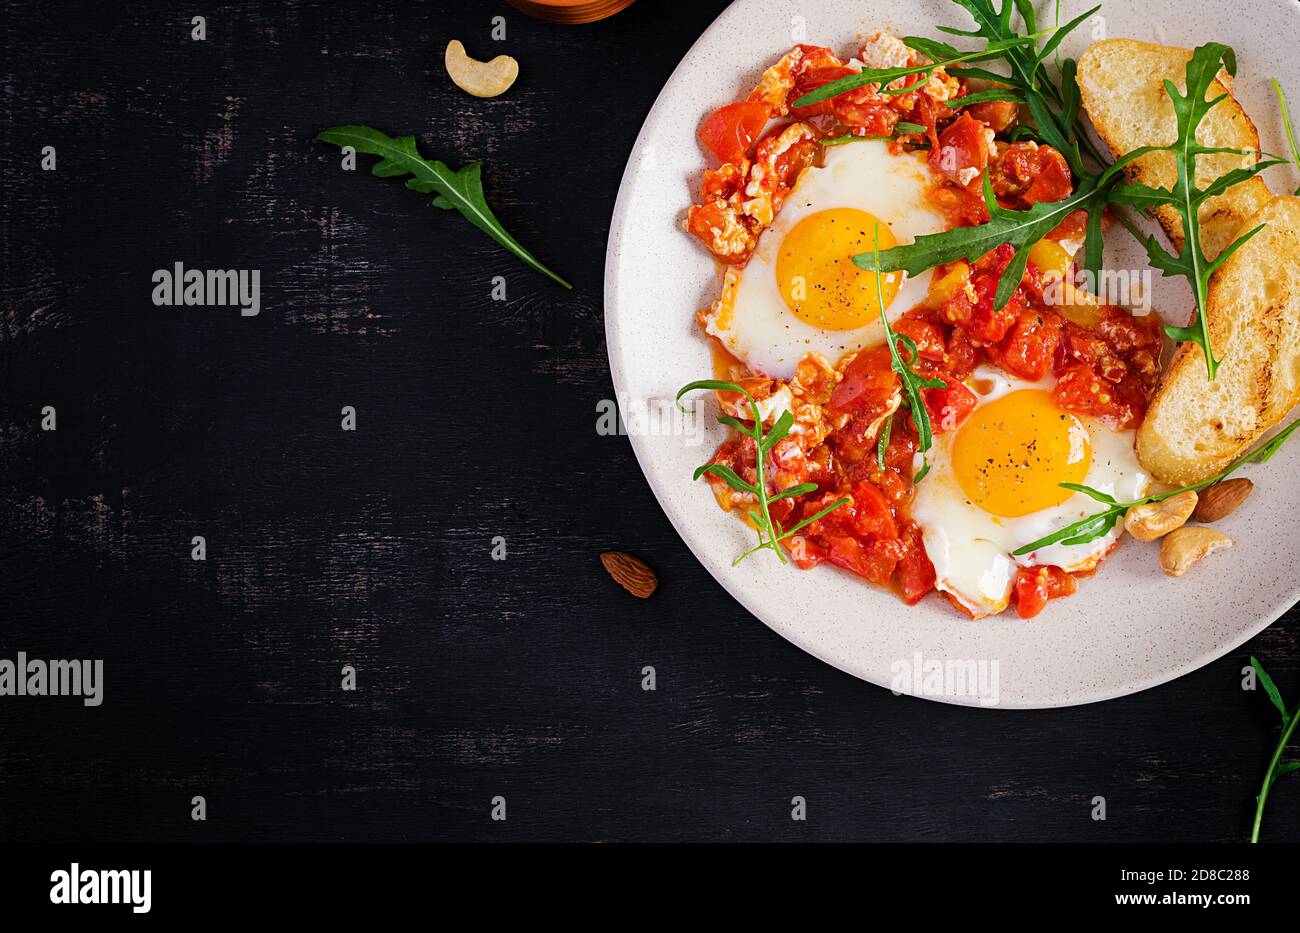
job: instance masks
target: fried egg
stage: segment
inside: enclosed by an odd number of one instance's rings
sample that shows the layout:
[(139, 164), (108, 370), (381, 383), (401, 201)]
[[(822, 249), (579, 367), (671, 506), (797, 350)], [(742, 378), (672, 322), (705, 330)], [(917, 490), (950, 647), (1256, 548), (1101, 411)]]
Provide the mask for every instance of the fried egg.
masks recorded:
[(1007, 609), (1018, 566), (1054, 565), (1069, 571), (1093, 570), (1122, 533), (1122, 521), (1108, 535), (1074, 546), (1057, 543), (1017, 558), (1012, 552), (1104, 508), (1089, 496), (1060, 487), (1062, 482), (1086, 485), (1126, 502), (1143, 496), (1151, 479), (1138, 463), (1134, 447), (1135, 431), (1114, 431), (1100, 421), (1059, 410), (1051, 398), (1052, 380), (1035, 383), (1018, 379), (992, 367), (981, 366), (965, 384), (977, 394), (977, 405), (955, 430), (936, 435), (929, 456), (931, 469), (917, 486), (911, 515), (921, 528), (925, 549), (936, 570), (936, 588), (949, 594), (977, 618)]
[[(752, 370), (784, 381), (793, 376), (796, 365), (809, 352), (818, 352), (833, 364), (847, 353), (884, 342), (874, 273), (854, 265), (852, 255), (872, 252), (877, 237), (880, 250), (911, 242), (919, 235), (941, 232), (946, 226), (943, 216), (925, 199), (931, 176), (922, 153), (891, 154), (885, 141), (861, 140), (827, 148), (825, 165), (804, 170), (773, 223), (760, 238), (752, 258), (743, 269), (728, 268), (721, 296), (705, 319), (706, 330)], [(890, 322), (925, 300), (931, 272), (913, 278), (897, 272), (884, 275), (881, 286)]]

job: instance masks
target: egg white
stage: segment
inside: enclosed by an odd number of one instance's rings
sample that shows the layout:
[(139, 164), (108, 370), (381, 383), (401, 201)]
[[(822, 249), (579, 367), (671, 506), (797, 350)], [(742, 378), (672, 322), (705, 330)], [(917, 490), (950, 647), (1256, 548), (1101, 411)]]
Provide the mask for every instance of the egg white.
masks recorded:
[[(1073, 545), (1055, 544), (1015, 558), (1014, 550), (1101, 510), (1100, 503), (1080, 492), (1058, 505), (1013, 519), (993, 515), (971, 501), (962, 489), (952, 467), (952, 447), (958, 431), (936, 435), (929, 456), (931, 470), (917, 486), (911, 514), (921, 529), (925, 548), (936, 570), (936, 588), (951, 595), (977, 618), (1002, 611), (1008, 607), (1017, 566), (1055, 565), (1069, 571), (1092, 570), (1122, 533), (1122, 521), (1106, 535), (1089, 542)], [(1135, 431), (1115, 431), (1096, 419), (1078, 416), (1088, 433), (1093, 458), (1083, 483), (1125, 502), (1144, 496), (1152, 478), (1139, 465), (1134, 448)], [(978, 394), (977, 408), (1005, 395), (1023, 389), (1052, 390), (1053, 381), (1029, 382), (981, 365), (966, 383)]]
[[(771, 226), (761, 235), (753, 256), (743, 269), (727, 268), (722, 296), (706, 318), (706, 331), (720, 339), (728, 351), (756, 371), (781, 380), (792, 378), (798, 361), (810, 352), (818, 352), (834, 365), (844, 354), (884, 342), (883, 325), (877, 320), (854, 330), (838, 331), (815, 328), (790, 311), (782, 295), (775, 270), (783, 237), (808, 215), (835, 208), (854, 208), (869, 212), (889, 227), (900, 245), (910, 243), (919, 235), (941, 232), (947, 226), (943, 217), (925, 198), (931, 177), (923, 153), (891, 154), (883, 140), (862, 140), (828, 148), (824, 167), (805, 169)], [(924, 300), (932, 275), (929, 271), (913, 279), (906, 276), (886, 312), (891, 322)]]

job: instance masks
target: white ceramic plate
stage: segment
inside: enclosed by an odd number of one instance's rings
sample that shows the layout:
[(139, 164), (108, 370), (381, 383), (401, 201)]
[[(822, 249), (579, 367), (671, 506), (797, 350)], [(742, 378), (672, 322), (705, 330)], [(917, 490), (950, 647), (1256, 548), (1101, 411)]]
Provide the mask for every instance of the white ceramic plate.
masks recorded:
[[(935, 24), (971, 28), (964, 10), (944, 0), (737, 0), (698, 40), (671, 76), (645, 122), (626, 169), (612, 221), (606, 264), (606, 332), (614, 383), (639, 463), (671, 521), (704, 566), (750, 612), (803, 650), (855, 676), (879, 685), (955, 703), (1017, 709), (1082, 704), (1133, 693), (1183, 675), (1229, 652), (1271, 623), (1300, 598), (1300, 442), (1293, 442), (1265, 467), (1246, 468), (1257, 489), (1248, 504), (1219, 525), (1237, 544), (1175, 581), (1162, 576), (1153, 546), (1127, 541), (1073, 597), (1052, 602), (1038, 619), (1023, 622), (1013, 612), (970, 623), (935, 596), (909, 608), (892, 595), (831, 567), (802, 572), (764, 552), (733, 568), (731, 562), (752, 540), (752, 533), (717, 507), (705, 482), (691, 482), (692, 469), (706, 460), (722, 437), (712, 400), (703, 400), (700, 433), (691, 434), (692, 423), (661, 416), (677, 389), (691, 380), (711, 377), (710, 353), (692, 315), (715, 298), (720, 276), (710, 256), (680, 227), (706, 161), (693, 135), (703, 114), (748, 92), (763, 69), (800, 40), (850, 52), (857, 37), (880, 30), (936, 37)], [(1247, 7), (1204, 0), (1149, 0), (1139, 5), (1107, 0), (1098, 18), (1068, 38), (1063, 53), (1076, 58), (1095, 37), (1125, 37), (1189, 47), (1212, 39), (1232, 45), (1238, 53), (1237, 95), (1259, 127), (1265, 151), (1286, 152), (1280, 113), (1267, 79), (1277, 76), (1300, 107), (1300, 72), (1293, 42), (1300, 33), (1300, 6), (1291, 0), (1262, 0)], [(1154, 307), (1187, 311), (1192, 295), (1184, 281), (1155, 278)], [(1110, 267), (1146, 268), (1132, 240), (1121, 233), (1111, 237)], [(935, 669), (983, 674), (983, 696), (962, 690), (956, 680), (938, 691)], [(1274, 192), (1292, 191), (1300, 179), (1289, 165), (1264, 175)], [(1063, 19), (1087, 8), (1072, 0)]]

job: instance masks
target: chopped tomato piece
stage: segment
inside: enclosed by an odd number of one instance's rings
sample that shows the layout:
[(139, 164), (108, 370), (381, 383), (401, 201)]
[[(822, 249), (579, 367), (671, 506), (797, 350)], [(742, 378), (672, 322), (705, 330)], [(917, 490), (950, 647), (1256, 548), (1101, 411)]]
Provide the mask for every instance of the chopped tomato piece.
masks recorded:
[(987, 206), (981, 193), (969, 191), (945, 182), (945, 183), (932, 188), (928, 194), (928, 199), (937, 206), (952, 226), (975, 226), (990, 220)]
[(903, 547), (903, 555), (899, 560), (896, 573), (900, 591), (907, 604), (914, 604), (934, 588), (936, 579), (935, 570), (925, 551), (919, 526), (912, 522), (904, 528), (900, 539)]
[(1044, 146), (1039, 149), (1040, 156), (1037, 171), (1028, 189), (1021, 197), (1028, 206), (1040, 202), (1051, 202), (1058, 201), (1070, 195), (1073, 189), (1073, 181), (1071, 172), (1063, 156), (1053, 148)]
[(938, 433), (955, 430), (976, 405), (978, 399), (973, 392), (963, 384), (954, 380), (948, 380), (948, 387), (944, 389), (924, 389), (920, 392), (930, 418), (933, 432)]
[[(921, 135), (927, 138), (933, 148), (939, 146), (938, 135), (936, 125), (939, 119), (949, 117), (952, 112), (945, 104), (935, 102), (928, 94), (918, 94), (912, 109), (908, 115), (908, 121), (923, 127), (924, 131)], [(957, 83), (959, 95), (966, 93), (966, 80), (958, 78)]]
[(973, 275), (971, 281), (978, 299), (971, 308), (967, 328), (972, 336), (986, 345), (1000, 342), (1017, 322), (1020, 312), (1024, 306), (1023, 296), (1018, 288), (1006, 305), (1000, 309), (995, 308), (996, 293), (1002, 272), (980, 272)]
[(792, 525), (797, 522), (789, 520), (799, 506), (795, 498), (786, 498), (769, 503), (769, 513), (775, 521), (784, 527)]
[(828, 493), (804, 500), (802, 515), (809, 517), (845, 495), (852, 500), (805, 527), (790, 548), (800, 566), (812, 566), (824, 560), (856, 573), (877, 584), (888, 584), (905, 549), (897, 536), (897, 527), (890, 502), (876, 486), (866, 481), (858, 481), (848, 490)]
[(1079, 414), (1099, 418), (1121, 430), (1133, 429), (1140, 425), (1148, 404), (1146, 391), (1137, 376), (1126, 372), (1116, 383), (1109, 382), (1084, 363), (1076, 363), (1069, 366), (1060, 374), (1052, 396), (1059, 408)]
[(1048, 238), (1057, 241), (1082, 238), (1086, 231), (1086, 224), (1089, 213), (1083, 209), (1077, 209), (1072, 211), (1048, 234)]
[(772, 176), (771, 181), (763, 179), (765, 185), (770, 184), (776, 198), (783, 198), (803, 170), (810, 165), (819, 147), (811, 133), (797, 134), (791, 143), (788, 127), (786, 131), (772, 133), (761, 141), (756, 149), (754, 161), (765, 166)]
[(1031, 618), (1040, 613), (1048, 600), (1073, 594), (1078, 586), (1072, 575), (1058, 567), (1045, 565), (1034, 567), (1023, 567), (1018, 570), (1014, 587), (1017, 611), (1021, 618)]
[(745, 159), (754, 141), (770, 117), (770, 106), (762, 101), (742, 101), (720, 107), (705, 118), (698, 131), (699, 140), (721, 163), (739, 163)]
[(1008, 244), (1002, 244), (975, 262), (969, 281), (969, 288), (959, 290), (942, 306), (941, 317), (949, 323), (958, 325), (965, 330), (978, 346), (999, 343), (1016, 323), (1019, 313), (1026, 305), (1026, 297), (1022, 288), (1018, 286), (1005, 306), (999, 310), (994, 307), (997, 288), (1002, 274), (1014, 253), (1014, 249)]
[(1026, 309), (1020, 312), (1017, 322), (1000, 347), (998, 361), (1002, 368), (1015, 375), (1034, 381), (1044, 378), (1051, 369), (1057, 348), (1061, 340), (1062, 322), (1058, 316), (1049, 312)]
[(1105, 316), (1098, 328), (1098, 333), (1124, 360), (1129, 370), (1139, 378), (1147, 389), (1154, 390), (1159, 374), (1159, 361), (1163, 347), (1164, 335), (1160, 320), (1154, 313), (1141, 318), (1134, 317), (1120, 309), (1107, 306), (1101, 310)]
[(706, 202), (729, 198), (743, 188), (748, 168), (746, 162), (739, 163), (726, 163), (715, 169), (706, 170), (702, 178), (700, 198), (702, 202)]
[[(937, 325), (923, 318), (909, 315), (902, 318), (892, 325), (895, 333), (909, 338), (916, 343), (919, 357), (941, 363), (946, 357), (944, 334)], [(901, 343), (900, 351), (906, 361), (907, 356)]]
[(831, 395), (830, 406), (841, 411), (853, 411), (866, 410), (878, 416), (887, 409), (898, 386), (898, 377), (892, 367), (892, 360), (888, 348), (882, 346), (868, 349), (858, 354), (848, 366), (842, 379)]
[(949, 373), (958, 380), (964, 379), (972, 373), (979, 361), (979, 350), (972, 342), (969, 336), (962, 328), (953, 328), (948, 337), (946, 368)]
[(860, 135), (888, 136), (892, 134), (895, 126), (900, 118), (899, 112), (885, 99), (880, 98), (868, 87), (863, 87), (832, 98), (834, 115), (847, 126), (861, 131)]
[(883, 492), (870, 482), (862, 481), (854, 484), (852, 491), (853, 503), (840, 507), (848, 513), (845, 518), (851, 518), (854, 530), (859, 536), (893, 538), (897, 537), (897, 527), (888, 501)]
[(966, 110), (970, 115), (996, 132), (1001, 132), (1005, 130), (1015, 122), (1018, 116), (1018, 104), (1008, 101), (990, 101), (971, 105)]
[(1072, 175), (1063, 156), (1052, 147), (1029, 142), (1015, 142), (1004, 147), (990, 169), (990, 182), (996, 196), (1001, 200), (1019, 200), (1026, 206), (1042, 201), (1049, 202), (1059, 200), (1069, 195), (1073, 189)]
[(988, 164), (989, 149), (986, 127), (968, 113), (964, 113), (939, 133), (939, 145), (931, 149), (928, 161), (931, 169), (965, 188), (980, 177)]
[(717, 258), (727, 264), (742, 266), (748, 261), (757, 243), (757, 235), (743, 220), (738, 208), (728, 200), (718, 199), (693, 206), (687, 212), (687, 229), (704, 243)]
[[(801, 67), (793, 90), (790, 95), (791, 104), (812, 91), (826, 84), (855, 73), (854, 71), (834, 56), (806, 60)], [(829, 98), (823, 101), (803, 107), (792, 107), (793, 113), (802, 120), (810, 117), (834, 114), (835, 98)]]
[(858, 574), (878, 585), (887, 585), (891, 579), (902, 550), (895, 539), (881, 539), (864, 543), (849, 535), (827, 536), (824, 546), (825, 558), (834, 564)]

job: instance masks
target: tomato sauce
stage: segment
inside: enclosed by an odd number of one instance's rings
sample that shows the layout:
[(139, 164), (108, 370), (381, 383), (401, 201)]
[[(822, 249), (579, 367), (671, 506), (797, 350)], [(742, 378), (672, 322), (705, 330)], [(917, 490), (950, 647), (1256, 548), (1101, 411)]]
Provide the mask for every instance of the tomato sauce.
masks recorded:
[[(1086, 214), (1076, 210), (1031, 255), (1025, 273), (1004, 308), (995, 308), (995, 291), (1015, 251), (1006, 243), (975, 260), (936, 267), (926, 301), (895, 323), (895, 332), (916, 344), (916, 360), (901, 340), (898, 348), (919, 375), (943, 380), (948, 388), (923, 390), (922, 397), (935, 434), (957, 430), (978, 401), (963, 383), (980, 364), (989, 364), (1029, 381), (1053, 378), (1053, 400), (1060, 409), (1099, 419), (1119, 431), (1139, 427), (1156, 386), (1163, 339), (1159, 321), (1087, 299), (1070, 304), (1049, 301), (1050, 287), (1074, 272), (1068, 251), (1055, 244), (1082, 239)], [(819, 403), (829, 430), (811, 449), (790, 437), (773, 448), (764, 470), (773, 493), (801, 482), (817, 483), (817, 492), (772, 503), (772, 516), (786, 529), (843, 497), (851, 500), (785, 541), (788, 552), (801, 569), (827, 562), (895, 591), (910, 605), (935, 589), (935, 572), (910, 513), (919, 440), (915, 423), (898, 401), (900, 385), (888, 348), (881, 345), (837, 362), (838, 379), (817, 390), (796, 386), (796, 396)], [(764, 144), (753, 129), (763, 106), (774, 115), (788, 111), (823, 134), (850, 132), (885, 136), (903, 119), (924, 127), (912, 142), (929, 141), (928, 163), (935, 181), (928, 195), (952, 227), (976, 225), (989, 220), (983, 190), (986, 179), (1001, 206), (1018, 210), (1069, 196), (1074, 180), (1063, 156), (1047, 145), (995, 140), (1015, 119), (1015, 107), (976, 105), (956, 113), (921, 93), (882, 97), (864, 89), (791, 111), (789, 104), (811, 90), (852, 72), (827, 49), (800, 45), (764, 76), (762, 107), (728, 105), (706, 119), (700, 139), (724, 164), (706, 175), (705, 205), (695, 208), (688, 228), (708, 244), (720, 215), (733, 209), (752, 156), (760, 159)], [(1076, 577), (1055, 566), (1019, 569), (1012, 596), (1021, 617), (1037, 615), (1049, 600), (1074, 593)], [(753, 483), (755, 446), (749, 438), (725, 441), (713, 457)], [(800, 149), (779, 171), (781, 185), (793, 185), (808, 153)], [(715, 371), (743, 372), (739, 361), (715, 356)], [(745, 386), (762, 395), (780, 386), (759, 377)], [(709, 478), (725, 508), (736, 506), (719, 479)], [(719, 259), (743, 263), (747, 252)]]

